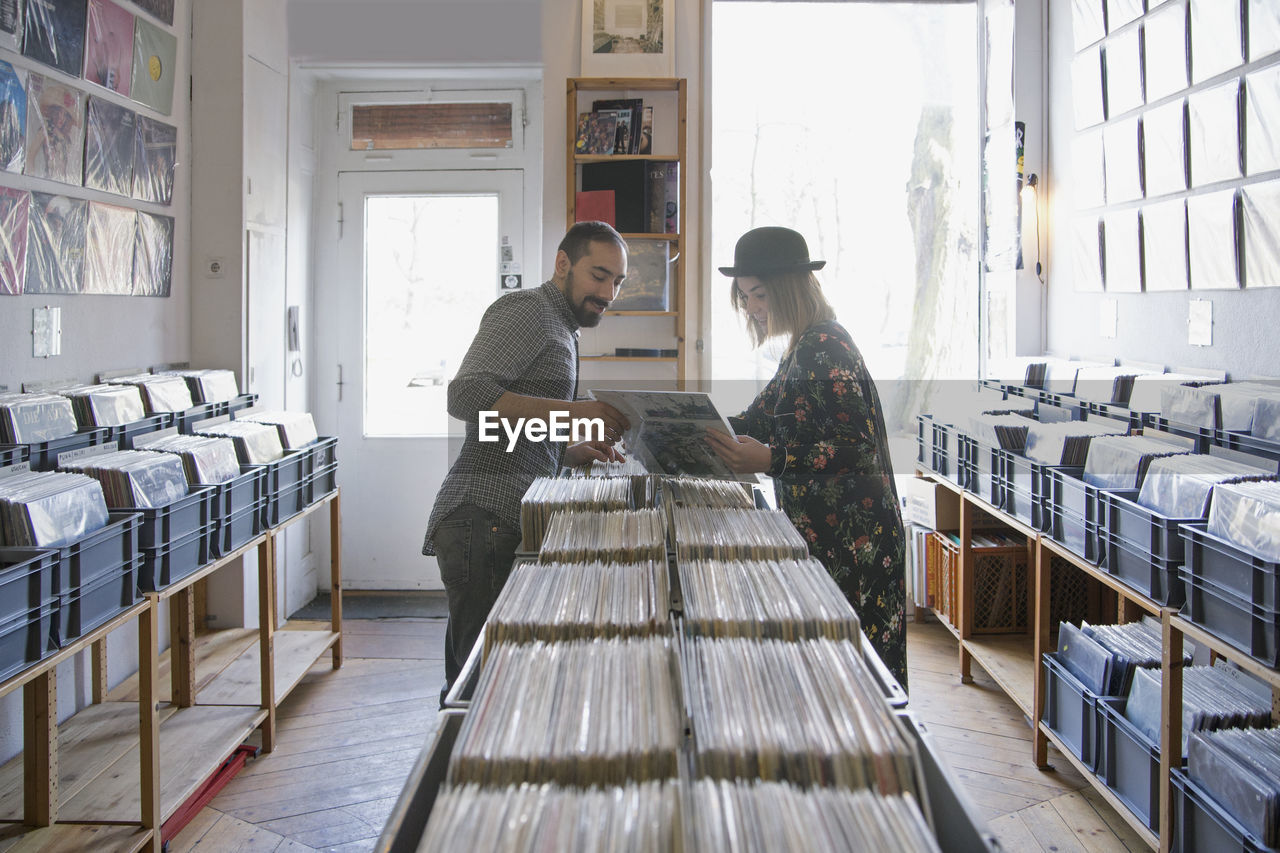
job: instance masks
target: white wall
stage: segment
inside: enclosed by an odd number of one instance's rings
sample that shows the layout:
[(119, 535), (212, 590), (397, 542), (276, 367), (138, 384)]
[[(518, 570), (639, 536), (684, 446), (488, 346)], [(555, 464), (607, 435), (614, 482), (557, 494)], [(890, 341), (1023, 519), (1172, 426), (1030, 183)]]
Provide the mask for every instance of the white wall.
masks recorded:
[[(1050, 118), (1050, 165), (1046, 172), (1050, 214), (1046, 224), (1050, 235), (1047, 348), (1055, 354), (1143, 361), (1173, 366), (1226, 369), (1233, 374), (1280, 375), (1280, 359), (1270, 342), (1280, 321), (1280, 290), (1261, 290), (1109, 294), (1076, 292), (1071, 281), (1069, 251), (1070, 198), (1055, 189), (1071, 186), (1070, 146), (1073, 133), (1070, 63), (1073, 54), (1071, 3), (1050, 2), (1048, 62)], [(1187, 343), (1188, 304), (1192, 298), (1207, 298), (1213, 305), (1213, 347), (1194, 347)], [(1118, 331), (1115, 339), (1106, 339), (1099, 334), (1099, 311), (1104, 297), (1117, 301)]]

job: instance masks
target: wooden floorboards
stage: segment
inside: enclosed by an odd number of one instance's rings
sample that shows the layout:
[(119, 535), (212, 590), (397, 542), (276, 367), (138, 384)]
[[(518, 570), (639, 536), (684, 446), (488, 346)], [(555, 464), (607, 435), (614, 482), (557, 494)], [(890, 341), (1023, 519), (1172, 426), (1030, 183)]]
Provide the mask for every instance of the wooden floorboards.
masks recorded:
[[(438, 692), (443, 676), (443, 618), (350, 619), (344, 622), (345, 665), (333, 672), (327, 655), (316, 664), (279, 711), (276, 751), (251, 762), (170, 845), (170, 852), (243, 850), (303, 853), (308, 850), (371, 851), (416, 756), (435, 730)], [(1141, 851), (1147, 848), (1074, 769), (1051, 749), (1052, 772), (1036, 770), (1031, 759), (1031, 731), (1025, 716), (978, 665), (973, 666), (974, 684), (959, 683), (956, 640), (944, 627), (935, 624), (911, 625), (908, 631), (912, 710), (925, 722), (980, 815), (1008, 852)]]
[(343, 624), (345, 663), (335, 672), (326, 653), (278, 710), (276, 751), (250, 762), (170, 844), (170, 853), (245, 850), (286, 853), (320, 850), (348, 853), (372, 850), (413, 762), (436, 728), (439, 689), (443, 679), (443, 618), (347, 620)]
[(1059, 853), (1145, 851), (1149, 849), (1067, 760), (1050, 746), (1050, 761), (1055, 770), (1039, 771), (1032, 762), (1032, 732), (1026, 717), (978, 664), (973, 664), (973, 684), (960, 684), (957, 640), (946, 628), (935, 622), (908, 626), (908, 662), (911, 692), (909, 706), (926, 724), (975, 807), (1005, 850), (1017, 853)]

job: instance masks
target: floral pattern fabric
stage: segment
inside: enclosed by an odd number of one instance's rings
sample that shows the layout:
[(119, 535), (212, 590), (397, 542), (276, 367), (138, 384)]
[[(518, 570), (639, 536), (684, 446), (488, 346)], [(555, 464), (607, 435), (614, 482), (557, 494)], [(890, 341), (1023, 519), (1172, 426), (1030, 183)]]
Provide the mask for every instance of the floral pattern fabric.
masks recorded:
[(846, 330), (835, 321), (810, 326), (780, 365), (775, 376), (742, 414), (729, 419), (734, 429), (771, 446), (772, 464), (768, 472), (774, 479), (778, 503), (808, 542), (811, 554), (826, 567), (858, 614), (865, 634), (905, 690), (907, 686), (905, 616), (905, 539), (878, 393), (859, 352)]

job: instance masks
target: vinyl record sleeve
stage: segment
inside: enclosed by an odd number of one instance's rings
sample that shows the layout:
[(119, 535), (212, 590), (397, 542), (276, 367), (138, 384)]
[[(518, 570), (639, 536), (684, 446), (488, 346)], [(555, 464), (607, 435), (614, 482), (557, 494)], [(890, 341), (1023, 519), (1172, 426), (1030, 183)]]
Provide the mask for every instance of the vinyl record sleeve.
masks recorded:
[(27, 124), (27, 105), (26, 72), (14, 69), (8, 62), (0, 61), (0, 170), (21, 173), (24, 167), (26, 150), (25, 139)]
[(133, 289), (133, 262), (137, 213), (132, 209), (94, 202), (90, 204), (84, 292), (93, 294), (130, 295)]
[(174, 0), (134, 0), (135, 5), (150, 13), (165, 24), (172, 25), (174, 20)]
[(88, 101), (86, 137), (84, 160), (84, 186), (123, 196), (129, 196), (133, 186), (136, 139), (136, 114), (131, 110), (100, 98), (90, 96)]
[(15, 52), (20, 52), (23, 33), (23, 14), (24, 4), (23, 0), (0, 0), (0, 46)]
[(84, 96), (80, 91), (43, 75), (33, 73), (29, 75), (27, 121), (27, 148), (24, 169), (25, 174), (78, 186), (82, 185), (83, 167), (83, 144), (85, 117)]
[(39, 192), (32, 192), (29, 223), (25, 293), (51, 293), (72, 294), (82, 292), (84, 273), (84, 257), (88, 216), (88, 201)]
[(131, 98), (167, 115), (171, 113), (176, 66), (177, 41), (174, 36), (142, 19), (136, 19), (135, 23)]
[(172, 200), (177, 152), (177, 127), (139, 114), (136, 129), (136, 149), (134, 159), (133, 198), (168, 205)]
[(23, 46), (23, 54), (77, 78), (81, 76), (84, 52), (87, 0), (26, 0)]
[(133, 282), (133, 295), (167, 297), (171, 292), (174, 220), (170, 217), (155, 215), (139, 211), (137, 215), (136, 241), (134, 247)]
[(13, 295), (22, 293), (25, 276), (30, 204), (31, 196), (29, 192), (0, 186), (0, 293)]
[(134, 15), (111, 0), (89, 0), (85, 58), (84, 79), (126, 96), (130, 95), (131, 85), (134, 28)]

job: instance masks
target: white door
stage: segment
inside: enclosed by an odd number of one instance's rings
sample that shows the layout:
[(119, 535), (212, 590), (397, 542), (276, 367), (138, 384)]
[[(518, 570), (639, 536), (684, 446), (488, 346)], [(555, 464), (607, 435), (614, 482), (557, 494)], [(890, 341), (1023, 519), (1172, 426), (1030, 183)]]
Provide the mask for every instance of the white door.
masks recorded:
[(342, 499), (342, 564), (345, 587), (371, 589), (443, 589), (434, 560), (421, 555), (422, 540), (432, 502), (461, 444), (462, 425), (446, 415), (446, 388), (474, 335), (483, 312), (502, 291), (523, 259), (522, 231), (523, 171), (515, 169), (340, 173), (338, 187), (342, 223), (338, 248), (339, 276), (320, 276), (317, 310), (318, 353), (333, 352), (337, 381), (318, 388), (315, 410), (324, 423), (338, 426)]

